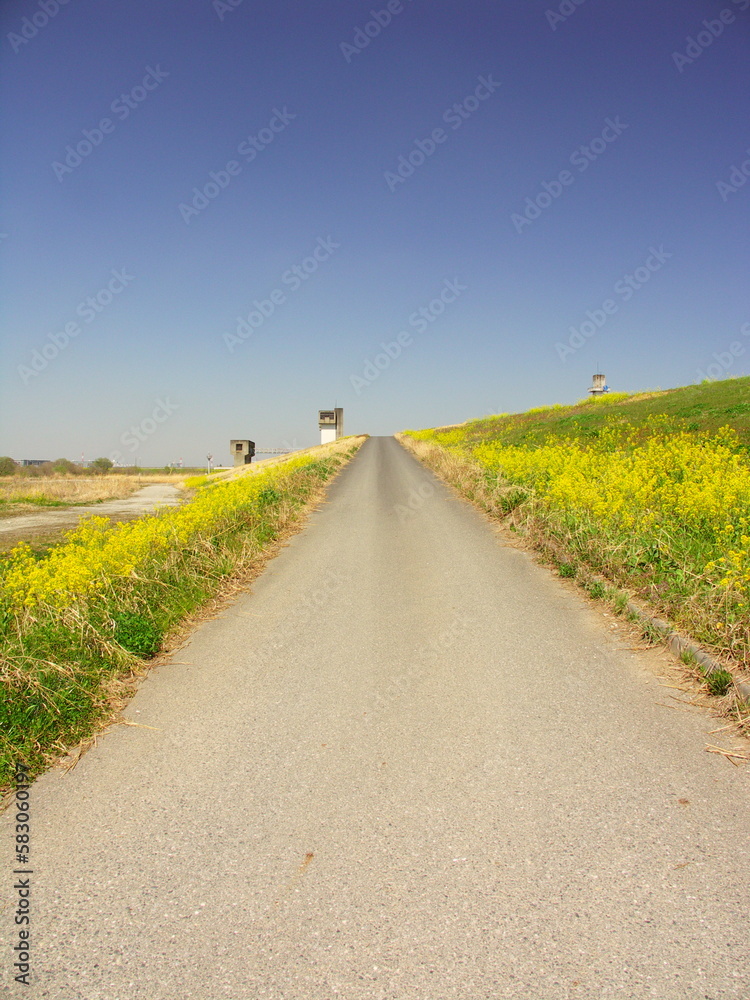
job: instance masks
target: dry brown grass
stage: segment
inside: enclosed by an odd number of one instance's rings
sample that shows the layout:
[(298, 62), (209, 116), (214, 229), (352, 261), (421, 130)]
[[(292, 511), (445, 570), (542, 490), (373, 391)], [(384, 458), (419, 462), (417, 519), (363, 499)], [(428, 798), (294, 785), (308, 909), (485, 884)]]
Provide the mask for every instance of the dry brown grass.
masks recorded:
[(14, 504), (39, 503), (45, 500), (74, 504), (82, 504), (105, 500), (126, 498), (146, 485), (154, 483), (170, 483), (179, 487), (182, 481), (167, 475), (113, 475), (71, 477), (56, 476), (32, 478), (16, 476), (0, 478), (0, 501)]
[(216, 471), (209, 476), (195, 476), (194, 479), (203, 479), (210, 482), (219, 482), (232, 479), (239, 475), (250, 474), (267, 470), (271, 466), (282, 463), (293, 457), (310, 456), (317, 458), (324, 458), (330, 455), (346, 451), (353, 446), (360, 447), (368, 435), (360, 435), (342, 438), (329, 444), (313, 446), (309, 448), (255, 461), (250, 464)]
[(451, 452), (436, 444), (414, 439), (405, 434), (397, 433), (395, 438), (419, 460), (462, 494), (490, 514), (501, 517), (509, 512), (511, 499), (519, 494), (518, 488), (505, 486), (501, 484), (489, 485), (485, 472), (480, 465), (463, 456)]

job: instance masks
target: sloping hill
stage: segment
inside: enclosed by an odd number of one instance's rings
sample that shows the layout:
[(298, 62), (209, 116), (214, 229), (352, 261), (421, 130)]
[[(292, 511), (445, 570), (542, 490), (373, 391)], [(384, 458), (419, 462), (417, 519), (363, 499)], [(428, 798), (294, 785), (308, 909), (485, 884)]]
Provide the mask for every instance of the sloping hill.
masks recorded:
[(523, 532), (538, 545), (553, 545), (566, 576), (596, 572), (669, 619), (700, 642), (737, 663), (750, 663), (750, 377), (632, 395), (607, 395), (568, 406), (543, 407), (520, 414), (488, 417), (456, 426), (406, 432), (400, 438), (426, 463), (494, 516), (507, 519), (514, 530)]
[[(498, 440), (506, 444), (530, 445), (541, 442), (551, 435), (582, 439), (596, 437), (605, 426), (627, 422), (645, 429), (655, 416), (669, 418), (675, 430), (682, 430), (702, 436), (715, 434), (721, 427), (728, 426), (735, 431), (741, 444), (750, 447), (750, 376), (666, 390), (648, 391), (636, 394), (609, 394), (593, 399), (586, 399), (571, 406), (542, 407), (513, 415), (504, 414), (471, 421), (461, 426), (463, 443), (470, 446), (481, 441)], [(433, 434), (441, 436), (441, 428), (435, 428)], [(444, 429), (449, 432), (457, 430), (453, 427)]]

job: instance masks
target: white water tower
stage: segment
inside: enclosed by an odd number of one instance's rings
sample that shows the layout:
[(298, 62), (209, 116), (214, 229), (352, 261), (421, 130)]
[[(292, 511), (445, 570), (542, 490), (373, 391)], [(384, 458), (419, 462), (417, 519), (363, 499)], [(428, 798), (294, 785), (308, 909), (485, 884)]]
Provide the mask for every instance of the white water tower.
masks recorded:
[(334, 441), (343, 436), (343, 408), (336, 408), (332, 410), (319, 410), (319, 427), (321, 434), (321, 444), (326, 444)]

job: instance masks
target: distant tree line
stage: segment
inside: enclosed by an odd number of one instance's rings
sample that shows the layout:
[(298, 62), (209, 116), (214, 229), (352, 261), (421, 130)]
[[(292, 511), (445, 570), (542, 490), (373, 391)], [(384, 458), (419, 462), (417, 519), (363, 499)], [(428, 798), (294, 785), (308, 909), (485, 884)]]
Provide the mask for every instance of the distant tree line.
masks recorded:
[[(95, 459), (86, 467), (63, 458), (36, 466), (23, 466), (7, 455), (0, 458), (0, 476), (18, 475), (32, 478), (56, 475), (74, 476), (79, 475), (103, 474), (112, 469), (113, 464), (110, 459), (103, 457)], [(117, 470), (125, 472), (130, 470)]]
[(18, 476), (31, 478), (55, 476), (102, 475), (114, 470), (119, 475), (136, 475), (162, 473), (182, 476), (192, 473), (202, 473), (206, 467), (177, 467), (173, 465), (166, 465), (162, 468), (146, 468), (138, 466), (119, 466), (115, 469), (111, 460), (105, 457), (95, 459), (84, 466), (63, 458), (37, 465), (25, 466), (8, 456), (2, 456), (0, 460), (0, 476)]

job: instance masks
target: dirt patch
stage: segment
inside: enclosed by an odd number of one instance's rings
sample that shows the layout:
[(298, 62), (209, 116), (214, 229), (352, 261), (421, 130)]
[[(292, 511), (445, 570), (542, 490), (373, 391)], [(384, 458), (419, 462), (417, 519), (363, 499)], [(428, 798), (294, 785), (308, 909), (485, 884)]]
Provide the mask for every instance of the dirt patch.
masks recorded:
[(92, 504), (47, 508), (38, 508), (33, 512), (3, 518), (0, 522), (0, 548), (8, 549), (20, 541), (32, 541), (42, 545), (55, 544), (65, 532), (75, 528), (83, 518), (94, 515), (108, 518), (113, 521), (124, 521), (140, 517), (153, 511), (162, 506), (173, 506), (180, 503), (186, 497), (186, 493), (171, 485), (159, 483), (143, 487), (129, 497)]

